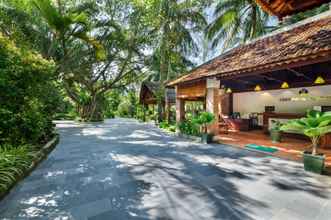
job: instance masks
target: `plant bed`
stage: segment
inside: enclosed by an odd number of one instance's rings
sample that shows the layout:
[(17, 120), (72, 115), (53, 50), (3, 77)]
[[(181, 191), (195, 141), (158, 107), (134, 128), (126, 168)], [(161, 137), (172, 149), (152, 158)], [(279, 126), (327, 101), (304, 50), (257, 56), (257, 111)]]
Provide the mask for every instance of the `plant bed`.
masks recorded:
[[(59, 136), (57, 133), (53, 138), (37, 151), (35, 152), (29, 152), (34, 155), (32, 159), (31, 158), (31, 163), (26, 166), (16, 167), (16, 166), (12, 168), (17, 168), (17, 169), (14, 173), (8, 174), (8, 170), (7, 172), (8, 175), (6, 176), (10, 178), (10, 179), (9, 183), (6, 183), (0, 182), (2, 191), (0, 191), (0, 201), (4, 198), (17, 183), (22, 180), (26, 177), (31, 174), (31, 173), (48, 155), (55, 147), (58, 144), (59, 140)], [(0, 174), (4, 176), (4, 172), (6, 172), (6, 170), (2, 169), (4, 170), (0, 170)]]
[(304, 168), (306, 171), (313, 172), (318, 174), (322, 174), (324, 170), (325, 166), (325, 156), (322, 154), (312, 155), (312, 152), (308, 152), (306, 150), (303, 154), (303, 158)]

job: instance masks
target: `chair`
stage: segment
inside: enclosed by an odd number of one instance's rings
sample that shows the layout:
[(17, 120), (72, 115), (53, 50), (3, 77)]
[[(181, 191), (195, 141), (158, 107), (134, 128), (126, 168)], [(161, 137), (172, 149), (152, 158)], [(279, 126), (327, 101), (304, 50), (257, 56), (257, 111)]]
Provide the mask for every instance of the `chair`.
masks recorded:
[(229, 132), (229, 128), (230, 128), (229, 124), (227, 120), (228, 116), (220, 116), (219, 125), (219, 132), (224, 134), (228, 134)]

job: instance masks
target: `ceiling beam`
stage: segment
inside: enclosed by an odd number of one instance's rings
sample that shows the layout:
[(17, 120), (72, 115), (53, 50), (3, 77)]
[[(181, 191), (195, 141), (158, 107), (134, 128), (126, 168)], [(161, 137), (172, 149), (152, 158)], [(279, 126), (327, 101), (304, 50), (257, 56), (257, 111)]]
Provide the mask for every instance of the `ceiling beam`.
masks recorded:
[(283, 81), (269, 76), (263, 75), (256, 75), (257, 77), (266, 79), (270, 81), (275, 81), (279, 83), (282, 83)]
[(297, 71), (293, 69), (289, 68), (287, 68), (287, 70), (293, 73), (297, 76), (299, 77), (303, 77), (308, 80), (312, 81), (314, 79), (312, 79), (304, 74)]
[(235, 81), (238, 81), (245, 84), (255, 85), (257, 83), (255, 83), (248, 81), (240, 79), (236, 79)]

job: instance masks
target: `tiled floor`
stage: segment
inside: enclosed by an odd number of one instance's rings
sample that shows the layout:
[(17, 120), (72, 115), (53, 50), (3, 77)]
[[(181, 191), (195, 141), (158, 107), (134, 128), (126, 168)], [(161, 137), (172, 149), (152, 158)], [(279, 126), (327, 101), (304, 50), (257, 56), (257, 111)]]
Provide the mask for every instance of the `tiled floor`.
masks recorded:
[[(269, 136), (264, 134), (261, 130), (254, 130), (256, 131), (242, 132), (230, 132), (227, 134), (221, 134), (216, 138), (220, 143), (227, 144), (243, 148), (248, 144), (254, 144), (271, 147), (275, 147), (280, 150), (273, 155), (286, 159), (289, 159), (297, 161), (302, 161), (302, 152), (306, 150), (310, 150), (311, 143), (308, 141), (293, 138), (283, 137), (281, 143), (274, 143), (271, 141)], [(331, 169), (331, 149), (319, 149), (319, 152), (326, 155), (326, 164), (329, 170)]]
[(0, 204), (0, 219), (19, 220), (23, 219), (80, 220), (128, 220), (132, 219), (189, 220), (208, 220), (231, 219), (235, 220), (272, 219), (329, 220), (331, 207), (331, 178), (304, 172), (301, 163), (281, 159), (254, 152), (218, 144), (208, 145), (193, 143), (188, 140), (166, 134), (154, 126), (126, 119), (114, 119), (102, 124), (78, 124), (71, 122), (59, 122), (58, 127), (61, 137), (60, 143), (47, 159), (27, 178), (18, 185)]

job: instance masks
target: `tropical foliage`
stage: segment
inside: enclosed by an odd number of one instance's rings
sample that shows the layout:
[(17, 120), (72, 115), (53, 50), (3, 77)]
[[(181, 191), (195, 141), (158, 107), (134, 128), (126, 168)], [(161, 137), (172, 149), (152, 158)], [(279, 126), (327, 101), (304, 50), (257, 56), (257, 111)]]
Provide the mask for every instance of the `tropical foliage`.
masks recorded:
[(151, 39), (151, 47), (154, 50), (148, 60), (148, 64), (152, 73), (149, 77), (150, 80), (161, 82), (157, 95), (158, 101), (158, 117), (159, 121), (163, 121), (164, 109), (162, 103), (164, 96), (164, 87), (163, 85), (166, 80), (170, 80), (176, 77), (180, 74), (186, 71), (188, 67), (192, 67), (193, 65), (187, 57), (192, 54), (197, 55), (198, 49), (197, 43), (193, 34), (199, 31), (203, 31), (206, 25), (206, 21), (201, 12), (202, 3), (199, 1), (186, 0), (182, 1), (172, 0), (160, 0), (158, 1), (149, 1), (142, 3), (141, 1), (137, 1), (135, 6), (139, 12), (143, 14), (143, 21), (146, 22), (148, 33)]
[(92, 3), (92, 1), (81, 1), (81, 4), (74, 5), (60, 0), (57, 6), (53, 5), (51, 1), (47, 0), (36, 0), (35, 2), (38, 7), (40, 14), (44, 19), (50, 29), (49, 33), (52, 37), (52, 41), (57, 44), (61, 55), (57, 60), (58, 76), (62, 81), (67, 94), (75, 104), (78, 113), (82, 120), (91, 121), (98, 121), (104, 118), (105, 94), (113, 89), (118, 89), (123, 88), (134, 81), (140, 72), (143, 63), (141, 50), (144, 43), (144, 37), (139, 31), (139, 26), (130, 22), (132, 14), (124, 15), (123, 11), (129, 11), (129, 6), (120, 1), (115, 0), (101, 1), (97, 3)]
[(44, 59), (38, 54), (30, 50), (22, 49), (17, 48), (13, 42), (0, 34), (0, 97), (1, 102), (0, 111), (0, 145), (7, 143), (14, 145), (18, 145), (28, 143), (39, 143), (47, 140), (53, 128), (52, 121), (52, 116), (56, 113), (58, 100), (58, 93), (52, 80), (52, 73), (54, 73), (54, 63)]
[(200, 136), (201, 132), (200, 131), (199, 125), (195, 122), (193, 118), (185, 118), (187, 119), (183, 121), (178, 124), (178, 128), (180, 132), (180, 133), (188, 135), (196, 136)]
[(209, 112), (203, 112), (199, 113), (199, 114), (195, 120), (198, 125), (200, 125), (202, 132), (207, 133), (207, 128), (208, 128), (207, 126), (213, 122), (214, 120), (215, 122), (215, 115)]
[(160, 128), (170, 132), (176, 132), (176, 128), (177, 128), (176, 124), (171, 123), (167, 122), (161, 122), (159, 126)]
[(321, 137), (322, 137), (326, 134), (331, 132), (331, 112), (324, 113), (319, 111), (317, 111), (311, 110), (307, 112), (307, 116), (304, 118), (289, 121), (289, 122), (281, 127), (281, 130), (286, 132), (302, 134), (310, 138), (312, 142), (312, 154), (315, 155), (317, 154), (317, 149), (320, 142)]
[(22, 146), (17, 148), (10, 146), (7, 145), (0, 147), (0, 196), (4, 192), (10, 187), (14, 184), (17, 178), (23, 176), (25, 171), (30, 167), (33, 160), (36, 156), (33, 150), (32, 150), (27, 146)]
[(270, 21), (269, 15), (263, 11), (261, 9), (254, 0), (217, 0), (216, 7), (214, 13), (215, 18), (212, 22), (208, 27), (207, 32), (207, 37), (211, 40), (214, 47), (221, 43), (223, 44), (223, 48), (225, 49), (232, 46), (237, 43), (244, 42), (253, 39), (266, 33), (268, 29), (268, 24)]

